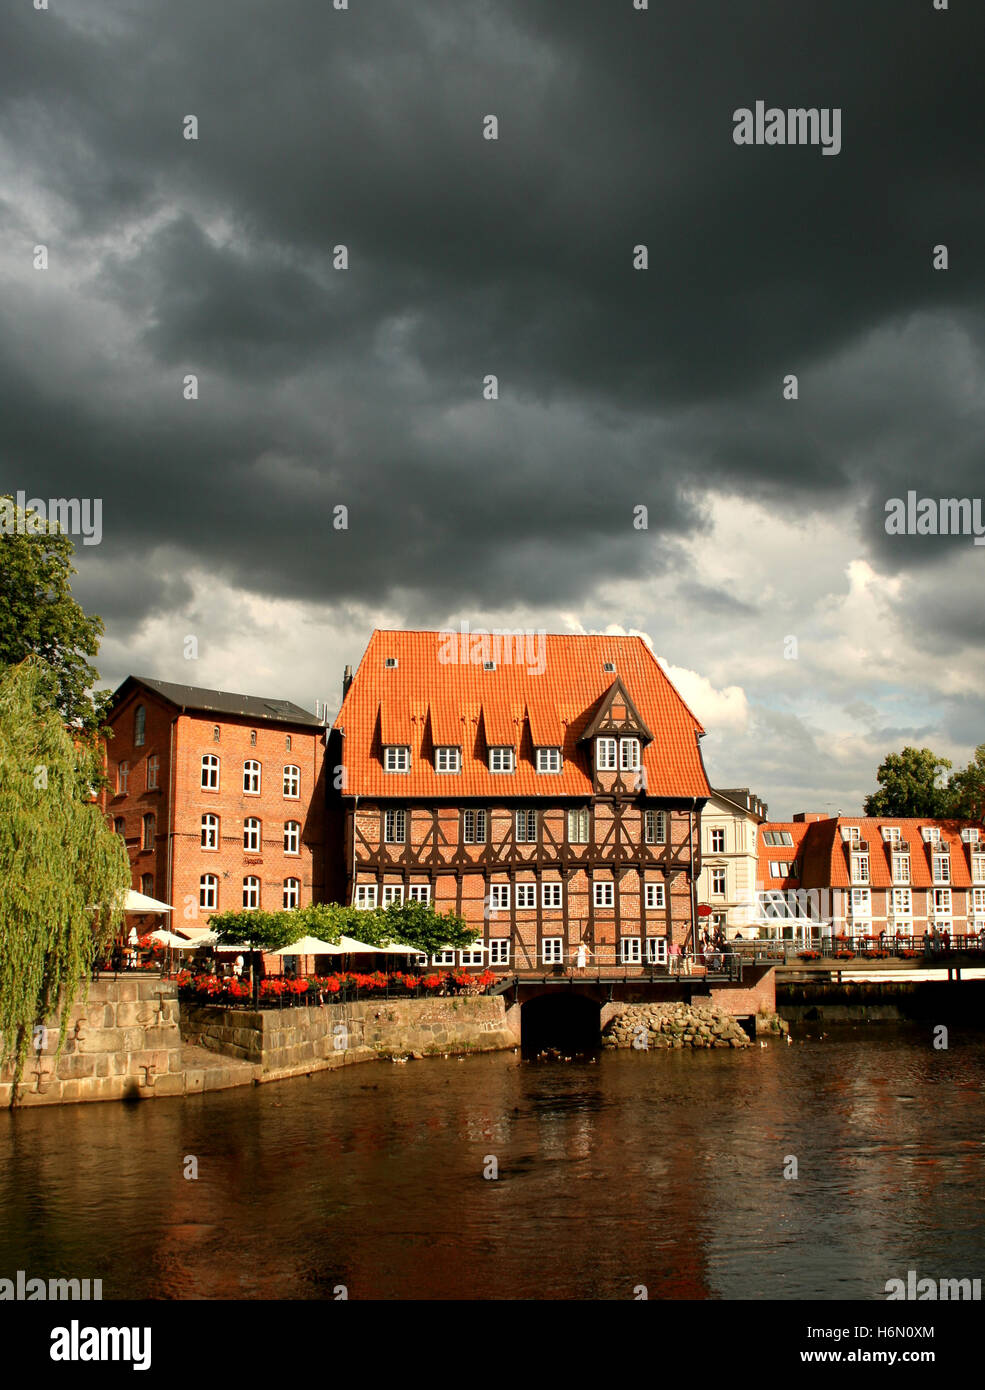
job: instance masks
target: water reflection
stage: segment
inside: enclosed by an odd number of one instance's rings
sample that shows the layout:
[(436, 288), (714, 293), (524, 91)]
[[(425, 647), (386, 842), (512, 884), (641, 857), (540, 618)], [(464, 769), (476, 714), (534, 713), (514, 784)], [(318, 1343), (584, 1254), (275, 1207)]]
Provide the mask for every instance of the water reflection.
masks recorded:
[[(652, 1298), (879, 1297), (887, 1280), (913, 1267), (927, 1274), (981, 1276), (983, 1038), (967, 1036), (938, 1053), (920, 1028), (858, 1028), (786, 1047), (700, 1054), (604, 1054), (597, 1063), (532, 1064), (511, 1053), (398, 1067), (374, 1064), (303, 1080), (176, 1101), (74, 1107), (0, 1114), (0, 1272), (102, 1278), (105, 1297), (328, 1297), (343, 1283), (353, 1298), (628, 1298), (644, 1283)], [(188, 1155), (198, 1158), (198, 1181), (182, 1176)], [(499, 1178), (482, 1176), (489, 1154), (497, 1157)], [(791, 1156), (797, 1159), (797, 1180), (782, 1176)]]

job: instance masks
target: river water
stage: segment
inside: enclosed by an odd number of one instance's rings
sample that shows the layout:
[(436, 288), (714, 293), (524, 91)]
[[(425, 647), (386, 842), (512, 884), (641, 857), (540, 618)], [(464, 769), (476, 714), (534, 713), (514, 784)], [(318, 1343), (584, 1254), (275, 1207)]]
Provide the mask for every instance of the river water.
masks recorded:
[(101, 1277), (104, 1298), (332, 1298), (341, 1285), (352, 1299), (631, 1299), (641, 1284), (652, 1298), (882, 1298), (891, 1277), (984, 1277), (985, 1034), (951, 1034), (949, 1050), (935, 1051), (929, 1026), (842, 1027), (740, 1052), (601, 1054), (596, 1062), (531, 1062), (511, 1053), (405, 1064), (370, 1063), (335, 1073), (190, 1098), (133, 1104), (105, 1103), (0, 1113), (0, 1277)]

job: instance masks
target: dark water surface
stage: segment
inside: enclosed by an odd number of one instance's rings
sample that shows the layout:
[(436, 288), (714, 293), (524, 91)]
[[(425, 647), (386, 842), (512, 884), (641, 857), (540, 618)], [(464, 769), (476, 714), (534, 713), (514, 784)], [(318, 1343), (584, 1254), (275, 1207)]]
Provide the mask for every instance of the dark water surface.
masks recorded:
[[(738, 1052), (603, 1054), (596, 1063), (529, 1063), (510, 1053), (396, 1065), (376, 1062), (314, 1077), (190, 1098), (128, 1105), (111, 1103), (0, 1113), (0, 1276), (102, 1277), (104, 1298), (330, 1298), (341, 1283), (353, 1298), (632, 1298), (635, 1285), (646, 1284), (650, 1298), (883, 1298), (885, 1281), (914, 1269), (920, 1277), (985, 1277), (985, 1034), (951, 1034), (949, 1051), (934, 1051), (929, 1027), (830, 1028), (828, 1036)], [(198, 1157), (198, 1180), (183, 1177), (185, 1156)], [(799, 1161), (796, 1181), (782, 1176), (789, 1155)], [(487, 1155), (496, 1157), (500, 1176), (486, 1180)]]

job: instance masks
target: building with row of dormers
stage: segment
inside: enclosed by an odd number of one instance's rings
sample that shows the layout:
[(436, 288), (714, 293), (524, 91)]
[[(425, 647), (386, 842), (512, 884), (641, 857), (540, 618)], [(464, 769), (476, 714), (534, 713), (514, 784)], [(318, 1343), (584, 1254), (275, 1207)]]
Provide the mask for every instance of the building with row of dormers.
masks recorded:
[(922, 936), (932, 928), (956, 937), (985, 932), (985, 839), (981, 828), (973, 823), (921, 818), (850, 818), (803, 812), (787, 823), (765, 822), (759, 830), (759, 913), (756, 920), (764, 935), (795, 935), (808, 924), (820, 924), (827, 931), (854, 936)]

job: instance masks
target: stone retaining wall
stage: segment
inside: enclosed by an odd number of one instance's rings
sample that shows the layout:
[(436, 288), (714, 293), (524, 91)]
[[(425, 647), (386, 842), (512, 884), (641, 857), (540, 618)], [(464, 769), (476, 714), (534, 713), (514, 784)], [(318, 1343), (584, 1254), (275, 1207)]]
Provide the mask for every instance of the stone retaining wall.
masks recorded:
[(49, 1025), (46, 1046), (39, 1052), (30, 1052), (14, 1099), (11, 1068), (0, 1069), (0, 1106), (46, 1104), (183, 1094), (184, 1087), (178, 1001), (174, 984), (154, 976), (135, 976), (91, 982), (86, 1002), (74, 1002), (63, 1051), (56, 1057), (58, 1022)]
[(520, 1038), (508, 1025), (502, 997), (465, 996), (458, 998), (367, 1000), (346, 1004), (250, 1011), (211, 1005), (187, 1005), (181, 1009), (181, 1033), (187, 1042), (259, 1065), (263, 1081), (385, 1056), (436, 1055), (494, 1050), (517, 1047)]

